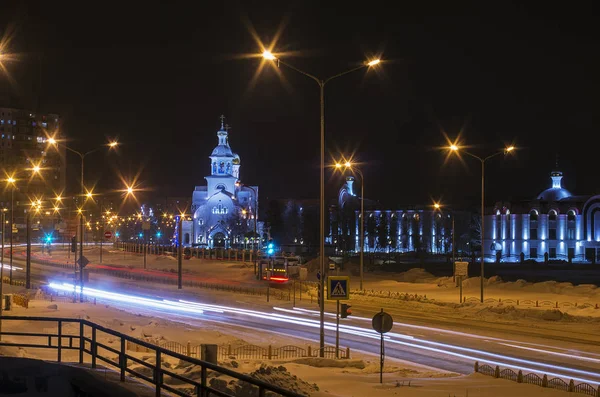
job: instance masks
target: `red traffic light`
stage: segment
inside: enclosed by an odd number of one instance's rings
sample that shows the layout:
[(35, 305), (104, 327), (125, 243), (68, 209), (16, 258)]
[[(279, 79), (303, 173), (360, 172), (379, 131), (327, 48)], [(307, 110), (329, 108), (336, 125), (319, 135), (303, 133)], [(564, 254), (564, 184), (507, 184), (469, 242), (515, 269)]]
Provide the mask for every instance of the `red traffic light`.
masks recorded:
[(340, 313), (341, 318), (346, 318), (352, 314), (351, 305), (347, 304), (341, 304), (341, 308)]

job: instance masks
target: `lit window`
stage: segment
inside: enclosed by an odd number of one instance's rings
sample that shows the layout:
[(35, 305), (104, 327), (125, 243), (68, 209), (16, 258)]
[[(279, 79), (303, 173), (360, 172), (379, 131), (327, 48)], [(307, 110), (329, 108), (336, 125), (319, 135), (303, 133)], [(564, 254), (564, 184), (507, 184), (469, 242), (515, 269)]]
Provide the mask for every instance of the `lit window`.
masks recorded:
[(556, 221), (557, 217), (557, 215), (556, 211), (552, 210), (551, 210), (548, 215), (549, 222), (550, 221)]
[(47, 123), (45, 122), (43, 122), (41, 123), (44, 128), (48, 127), (47, 126)]

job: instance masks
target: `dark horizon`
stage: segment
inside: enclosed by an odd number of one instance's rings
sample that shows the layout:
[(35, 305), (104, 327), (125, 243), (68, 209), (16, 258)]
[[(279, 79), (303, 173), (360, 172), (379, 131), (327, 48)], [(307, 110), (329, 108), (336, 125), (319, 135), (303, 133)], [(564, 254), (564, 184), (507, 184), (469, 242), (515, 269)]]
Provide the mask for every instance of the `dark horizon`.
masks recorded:
[[(322, 78), (343, 71), (379, 52), (386, 62), (376, 70), (355, 72), (329, 84), (326, 90), (326, 140), (331, 159), (341, 152), (353, 153), (364, 165), (366, 196), (389, 206), (425, 205), (435, 198), (455, 207), (471, 207), (479, 202), (480, 163), (465, 157), (466, 167), (455, 158), (444, 165), (445, 153), (435, 148), (446, 144), (443, 132), (454, 138), (462, 131), (463, 142), (477, 146), (470, 149), (483, 157), (511, 142), (520, 148), (514, 157), (493, 159), (486, 167), (486, 197), (491, 201), (533, 197), (550, 185), (549, 173), (555, 168), (557, 156), (565, 187), (575, 194), (591, 194), (600, 190), (593, 171), (598, 129), (597, 58), (593, 52), (593, 8), (539, 9), (532, 5), (505, 5), (500, 9), (439, 3), (434, 11), (406, 5), (373, 9), (344, 7), (308, 2), (242, 5), (230, 2), (208, 6), (165, 6), (150, 2), (142, 8), (121, 4), (116, 8), (108, 6), (88, 14), (66, 6), (20, 2), (13, 7), (5, 6), (0, 21), (2, 34), (10, 23), (16, 27), (8, 51), (23, 54), (18, 62), (9, 62), (6, 67), (18, 84), (15, 90), (0, 76), (1, 93), (13, 95), (34, 107), (39, 93), (41, 111), (60, 114), (73, 147), (86, 151), (116, 136), (123, 144), (119, 155), (86, 159), (86, 180), (99, 181), (98, 190), (120, 189), (114, 168), (131, 177), (139, 171), (141, 186), (154, 189), (146, 196), (189, 196), (209, 172), (208, 157), (215, 143), (221, 113), (231, 126), (229, 144), (241, 157), (241, 176), (244, 183), (259, 186), (262, 198), (317, 198), (319, 193), (319, 120), (318, 87), (314, 82), (282, 66), (280, 70), (288, 83), (283, 85), (272, 67), (266, 68), (249, 87), (261, 59), (240, 59), (240, 55), (261, 52), (243, 20), (249, 20), (265, 45), (269, 43), (283, 20), (287, 20), (274, 52), (299, 52), (285, 60)], [(328, 171), (327, 197), (334, 200), (343, 178)], [(78, 158), (69, 158), (68, 186), (78, 189)]]

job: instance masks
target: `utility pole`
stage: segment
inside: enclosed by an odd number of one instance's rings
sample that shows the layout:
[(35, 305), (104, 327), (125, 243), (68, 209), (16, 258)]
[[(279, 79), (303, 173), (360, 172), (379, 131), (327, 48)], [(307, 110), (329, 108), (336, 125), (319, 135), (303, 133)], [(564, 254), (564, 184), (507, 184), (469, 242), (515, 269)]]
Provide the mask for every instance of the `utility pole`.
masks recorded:
[[(4, 264), (4, 256), (5, 234), (5, 212), (3, 209), (1, 219), (2, 223), (2, 227), (1, 248), (0, 271), (0, 342), (2, 339), (2, 317), (4, 306), (3, 284), (4, 284), (3, 274)], [(12, 234), (12, 229), (11, 232)]]
[(178, 270), (178, 289), (182, 289), (182, 228), (183, 216), (180, 216), (178, 225), (177, 238), (177, 250)]
[(31, 228), (30, 211), (28, 211), (26, 218), (26, 235), (27, 243), (26, 241), (27, 246), (26, 251), (26, 288), (30, 290), (31, 284), (30, 286), (31, 270)]
[(80, 239), (81, 237), (80, 250), (79, 259), (80, 263), (79, 268), (80, 272), (79, 277), (80, 275), (80, 302), (83, 302), (83, 268), (84, 270), (83, 261), (83, 255), (84, 233), (84, 222), (83, 211), (80, 215)]

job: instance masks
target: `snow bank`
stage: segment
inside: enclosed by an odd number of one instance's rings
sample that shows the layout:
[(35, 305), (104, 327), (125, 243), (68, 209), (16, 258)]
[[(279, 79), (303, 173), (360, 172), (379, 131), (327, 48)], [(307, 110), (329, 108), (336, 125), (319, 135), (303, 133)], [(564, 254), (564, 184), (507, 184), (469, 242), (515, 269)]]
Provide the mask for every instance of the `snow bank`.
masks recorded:
[(333, 359), (312, 357), (313, 358), (302, 358), (290, 361), (290, 363), (306, 365), (319, 368), (325, 368), (323, 367), (334, 368), (351, 368), (364, 369), (366, 366), (364, 360), (357, 360), (353, 359), (347, 360), (337, 360)]
[[(309, 384), (291, 373), (283, 366), (274, 367), (276, 366), (260, 365), (261, 367), (248, 375), (252, 377), (267, 383), (271, 385), (276, 386), (304, 395), (308, 396), (315, 392), (319, 391), (319, 387), (315, 384)], [(252, 397), (257, 395), (257, 388), (245, 382), (237, 380), (232, 380), (228, 377), (215, 377), (210, 380), (210, 386), (220, 391), (233, 394), (240, 397)]]

